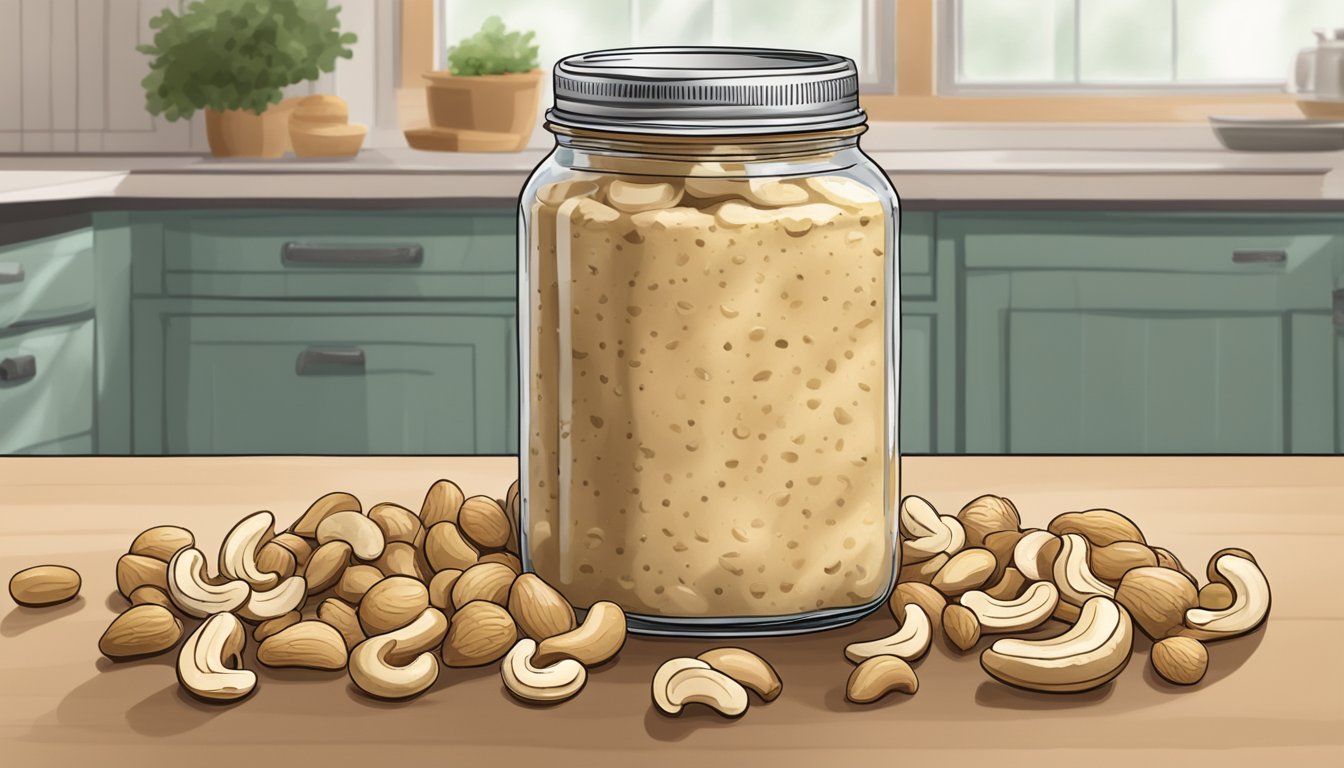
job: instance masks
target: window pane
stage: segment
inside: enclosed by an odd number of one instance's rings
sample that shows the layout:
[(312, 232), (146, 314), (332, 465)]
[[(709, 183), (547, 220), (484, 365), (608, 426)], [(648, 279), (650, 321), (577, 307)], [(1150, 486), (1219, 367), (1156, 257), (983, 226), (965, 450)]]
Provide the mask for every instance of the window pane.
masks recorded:
[(1173, 58), (1172, 43), (1172, 0), (1080, 0), (1080, 79), (1086, 82), (1170, 82), (1172, 78)]
[(1344, 26), (1344, 4), (1339, 0), (1178, 0), (1178, 43), (1177, 76), (1184, 81), (1284, 81), (1298, 49), (1314, 44), (1312, 28)]
[(669, 45), (713, 45), (713, 0), (640, 0), (635, 6), (637, 17), (636, 39), (632, 43), (642, 46)]
[(725, 45), (804, 49), (842, 55), (863, 63), (863, 0), (735, 0), (717, 0), (714, 5), (714, 44)]
[(961, 0), (960, 82), (1069, 82), (1074, 79), (1073, 18), (1073, 0)]

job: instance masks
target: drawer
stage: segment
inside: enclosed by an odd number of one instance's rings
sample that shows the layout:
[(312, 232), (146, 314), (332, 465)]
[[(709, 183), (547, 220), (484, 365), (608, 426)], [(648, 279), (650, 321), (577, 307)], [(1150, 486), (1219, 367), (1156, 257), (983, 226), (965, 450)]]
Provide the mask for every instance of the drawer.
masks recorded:
[(463, 315), (351, 316), (320, 314), (301, 315), (164, 315), (163, 415), (164, 450), (171, 454), (447, 454), (504, 453), (509, 444), (512, 317)]
[(77, 323), (36, 328), (0, 337), (0, 409), (0, 454), (69, 452), (91, 436), (93, 427), (94, 389), (94, 321), (89, 319)]
[(27, 324), (65, 317), (87, 311), (94, 306), (94, 270), (92, 229), (85, 228), (79, 230), (9, 245), (0, 246), (0, 329), (20, 324)]
[(899, 256), (900, 266), (901, 296), (907, 298), (933, 298), (934, 292), (934, 215), (930, 213), (914, 213), (902, 212)]
[[(162, 293), (181, 296), (223, 296), (239, 298), (287, 297), (368, 299), (467, 298), (512, 298), (516, 293), (516, 223), (513, 209), (468, 211), (406, 212), (195, 212), (157, 217), (162, 227)], [(140, 226), (137, 233), (156, 233), (159, 228)]]

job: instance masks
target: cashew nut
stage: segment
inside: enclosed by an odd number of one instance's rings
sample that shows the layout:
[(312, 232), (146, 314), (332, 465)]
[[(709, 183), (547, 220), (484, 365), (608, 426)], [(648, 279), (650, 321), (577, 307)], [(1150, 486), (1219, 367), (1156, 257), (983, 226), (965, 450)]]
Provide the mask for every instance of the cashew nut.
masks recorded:
[(730, 718), (740, 717), (748, 709), (747, 689), (727, 675), (711, 668), (709, 664), (699, 659), (676, 658), (664, 663), (656, 672), (653, 680), (652, 693), (653, 700), (658, 710), (667, 715), (679, 715), (686, 704), (699, 703), (707, 706), (720, 714)]
[(906, 661), (894, 656), (881, 655), (870, 658), (860, 664), (851, 672), (846, 685), (846, 698), (853, 703), (864, 704), (875, 702), (892, 692), (897, 692), (913, 695), (918, 691), (918, 680), (916, 674)]
[(197, 618), (234, 611), (248, 601), (252, 588), (243, 580), (234, 580), (216, 584), (208, 576), (205, 555), (198, 548), (186, 547), (175, 553), (167, 568), (167, 587), (174, 604), (185, 613)]
[(590, 607), (581, 625), (573, 630), (541, 640), (532, 663), (542, 666), (548, 666), (564, 658), (572, 658), (589, 667), (603, 663), (617, 654), (625, 643), (627, 626), (625, 614), (619, 606), (609, 601), (600, 601)]
[(932, 635), (930, 619), (923, 608), (919, 604), (910, 603), (905, 606), (905, 620), (897, 632), (885, 638), (864, 642), (854, 643), (847, 646), (844, 652), (847, 659), (856, 664), (876, 656), (885, 655), (895, 656), (908, 661), (916, 660), (924, 656), (930, 647)]
[(307, 594), (306, 583), (302, 577), (292, 576), (281, 581), (279, 585), (266, 591), (252, 590), (247, 600), (237, 611), (242, 618), (252, 621), (263, 621), (275, 618), (300, 608), (305, 601)]
[(240, 620), (231, 613), (216, 613), (205, 620), (182, 646), (177, 663), (177, 674), (181, 685), (191, 694), (205, 701), (215, 703), (235, 701), (245, 697), (254, 690), (257, 680), (255, 673), (242, 668), (242, 652), (246, 642), (246, 632)]
[(313, 502), (303, 515), (290, 526), (289, 532), (304, 538), (316, 538), (316, 528), (326, 517), (338, 512), (347, 511), (360, 512), (362, 508), (358, 499), (350, 494), (342, 492), (333, 492), (324, 495)]
[(981, 655), (981, 664), (987, 673), (1006, 684), (1025, 689), (1048, 692), (1081, 692), (1104, 685), (1118, 675), (1128, 662), (1132, 648), (1133, 630), (1129, 614), (1112, 599), (1098, 596), (1087, 600), (1081, 607), (1078, 621), (1062, 635), (1041, 641), (1007, 638), (997, 641)]
[(962, 525), (956, 517), (939, 515), (928, 501), (918, 496), (908, 496), (902, 501), (899, 514), (901, 530), (905, 539), (901, 544), (902, 552), (901, 562), (908, 565), (925, 561), (945, 552), (950, 556), (958, 552), (965, 543), (965, 533)]
[(1089, 562), (1089, 550), (1091, 545), (1085, 537), (1076, 533), (1066, 533), (1061, 538), (1061, 547), (1053, 567), (1054, 582), (1058, 589), (1062, 600), (1071, 604), (1080, 606), (1091, 597), (1099, 595), (1114, 599), (1116, 590), (1093, 574)]
[(401, 629), (366, 639), (349, 652), (349, 673), (356, 686), (366, 693), (377, 698), (393, 700), (409, 698), (421, 694), (434, 684), (439, 674), (439, 662), (429, 650), (440, 641), (447, 629), (447, 618), (435, 608), (427, 608), (417, 619)]
[(277, 574), (263, 571), (259, 568), (257, 560), (258, 553), (263, 544), (274, 535), (274, 516), (268, 511), (260, 511), (244, 518), (237, 523), (224, 538), (219, 555), (219, 569), (221, 576), (231, 580), (243, 580), (256, 589), (267, 590), (276, 585), (280, 579)]
[(501, 668), (501, 673), (505, 686), (513, 695), (527, 702), (542, 703), (557, 703), (575, 696), (586, 685), (587, 671), (581, 663), (573, 659), (562, 659), (549, 666), (538, 668), (531, 663), (537, 646), (534, 639), (525, 638), (518, 641), (506, 655)]
[(618, 179), (612, 181), (607, 190), (607, 200), (614, 208), (629, 213), (636, 213), (644, 211), (672, 207), (678, 203), (682, 195), (682, 188), (663, 182), (645, 184), (623, 181)]
[(376, 560), (382, 553), (385, 545), (383, 533), (376, 522), (357, 511), (339, 511), (326, 517), (317, 525), (316, 538), (320, 545), (333, 541), (344, 541), (350, 545), (355, 556), (364, 561)]
[(728, 675), (748, 689), (755, 692), (765, 702), (774, 701), (782, 691), (782, 682), (773, 667), (762, 657), (746, 649), (734, 647), (724, 647), (709, 650), (696, 657), (707, 663), (714, 669)]
[(1247, 633), (1259, 626), (1268, 614), (1271, 602), (1270, 588), (1266, 578), (1256, 562), (1244, 553), (1229, 552), (1216, 554), (1209, 564), (1210, 575), (1220, 577), (1213, 583), (1224, 583), (1235, 596), (1230, 607), (1220, 609), (1191, 608), (1185, 612), (1185, 629), (1179, 633), (1184, 636), (1206, 641), (1224, 639)]
[(1029, 582), (1051, 579), (1051, 567), (1060, 546), (1060, 540), (1055, 534), (1039, 529), (1026, 532), (1018, 541), (1013, 550), (1013, 564)]
[(960, 603), (974, 614), (983, 632), (1000, 633), (1024, 631), (1034, 628), (1047, 620), (1054, 610), (1060, 595), (1054, 584), (1042, 581), (1033, 583), (1017, 599), (1007, 600), (996, 599), (982, 591), (970, 591), (961, 596)]

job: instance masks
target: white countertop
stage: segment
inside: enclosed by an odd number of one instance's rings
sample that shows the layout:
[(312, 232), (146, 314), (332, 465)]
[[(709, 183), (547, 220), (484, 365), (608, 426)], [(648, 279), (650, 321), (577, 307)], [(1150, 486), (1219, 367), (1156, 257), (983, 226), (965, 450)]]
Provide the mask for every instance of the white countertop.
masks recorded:
[[(958, 126), (929, 127), (878, 125), (863, 140), (863, 147), (891, 177), (904, 202), (935, 206), (940, 202), (1011, 201), (1258, 202), (1290, 205), (1344, 202), (1344, 153), (1242, 153), (1219, 149), (1202, 129), (1110, 126), (1097, 129), (1015, 126), (999, 130)], [(505, 200), (515, 198), (528, 173), (548, 152), (541, 148), (514, 153), (432, 153), (403, 148), (370, 149), (349, 160), (223, 160), (200, 156), (0, 155), (0, 204), (94, 199), (337, 200)], [(988, 148), (996, 142), (1017, 148)]]

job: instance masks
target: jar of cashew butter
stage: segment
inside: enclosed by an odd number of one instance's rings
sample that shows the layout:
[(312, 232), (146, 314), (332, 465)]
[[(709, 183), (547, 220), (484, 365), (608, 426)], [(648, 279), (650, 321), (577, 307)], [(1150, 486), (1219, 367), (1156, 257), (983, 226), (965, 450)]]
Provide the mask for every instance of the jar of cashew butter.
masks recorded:
[(799, 51), (723, 48), (647, 48), (596, 52), (563, 59), (554, 69), (554, 104), (546, 118), (558, 145), (529, 178), (520, 198), (520, 318), (522, 551), (524, 563), (581, 608), (599, 600), (613, 600), (627, 612), (632, 631), (668, 636), (763, 635), (814, 631), (853, 622), (887, 599), (897, 568), (897, 197), (885, 175), (857, 146), (865, 125), (854, 62), (841, 57)]

